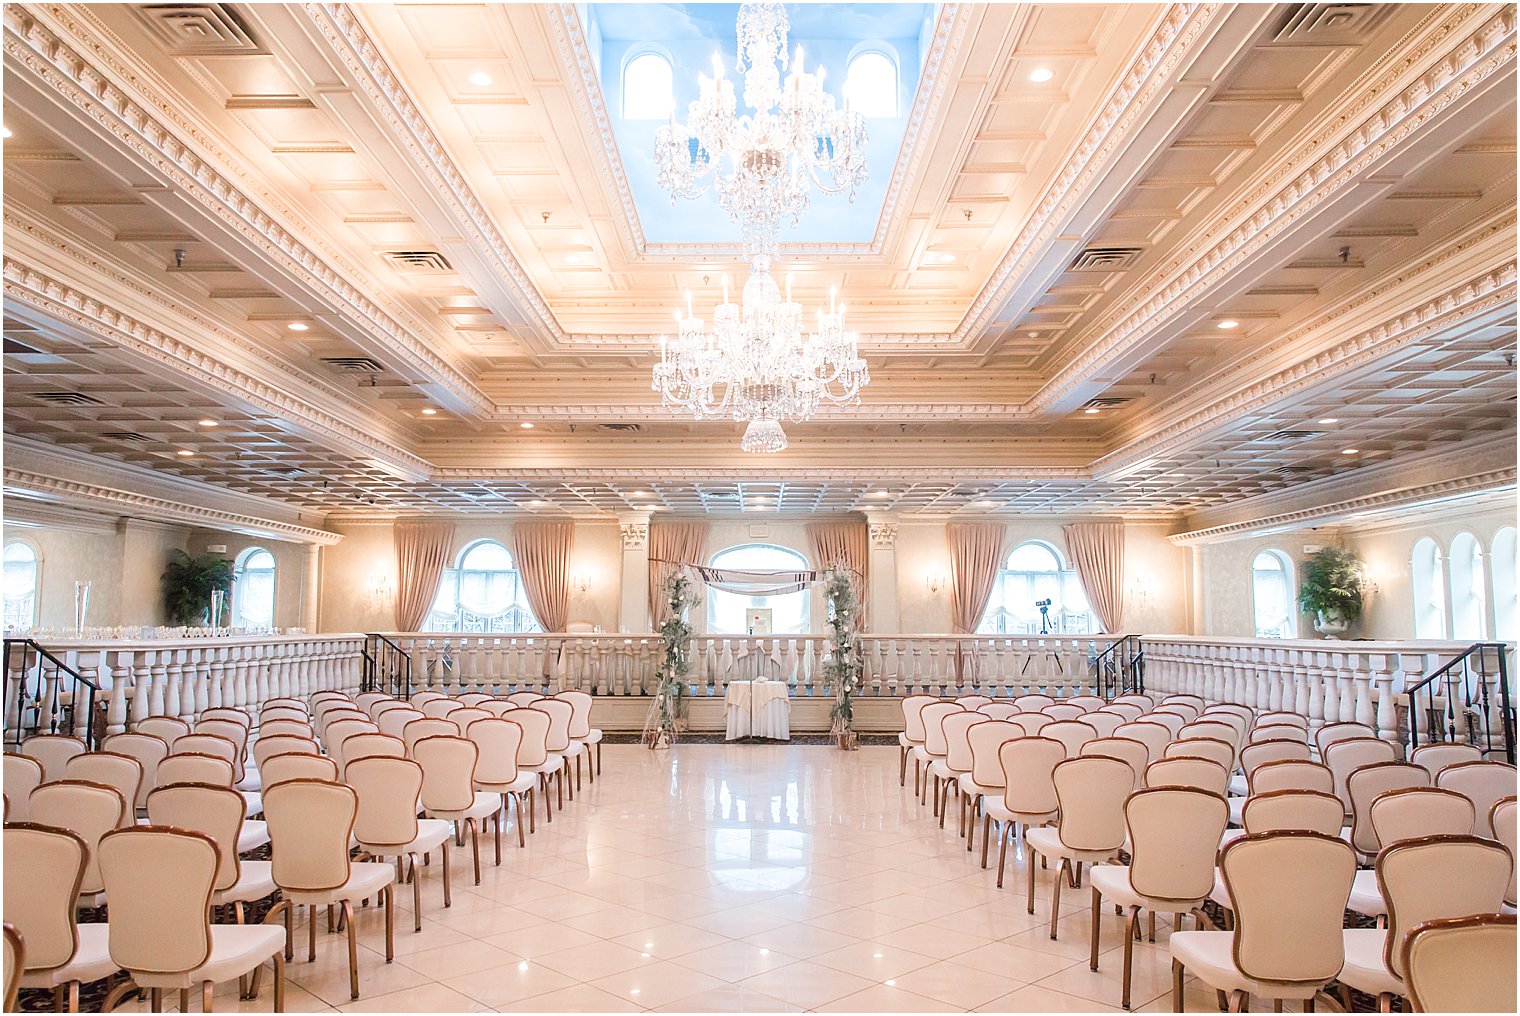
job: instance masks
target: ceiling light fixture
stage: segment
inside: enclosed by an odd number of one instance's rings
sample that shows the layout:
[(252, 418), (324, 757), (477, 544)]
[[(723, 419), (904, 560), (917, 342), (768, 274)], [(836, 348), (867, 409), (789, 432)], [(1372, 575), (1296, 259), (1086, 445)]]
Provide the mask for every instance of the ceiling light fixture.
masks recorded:
[(524, 421), (519, 424), (520, 429), (529, 430), (534, 429), (535, 424), (529, 421)]
[(1222, 330), (1231, 330), (1239, 327), (1239, 321), (1232, 319), (1227, 319), (1218, 322), (1217, 327)]
[(1343, 449), (1342, 454), (1349, 455), (1357, 454), (1360, 449), (1354, 448)]
[(582, 264), (582, 259), (579, 254), (571, 253), (566, 256), (565, 260), (568, 264), (577, 265)]
[(1030, 81), (1036, 83), (1044, 83), (1053, 79), (1055, 73), (1049, 68), (1043, 66), (1032, 71), (1029, 76)]
[(1087, 407), (1084, 411), (1085, 414), (1090, 415), (1097, 415), (1100, 411), (1098, 407)]
[(1319, 424), (1326, 425), (1338, 423), (1338, 418), (1328, 417), (1330, 418), (1322, 418), (1317, 421)]
[(950, 253), (941, 253), (938, 257), (939, 263), (952, 263), (955, 259), (955, 255)]
[(218, 426), (218, 421), (207, 418), (198, 421), (198, 426), (205, 428), (213, 428)]
[(471, 84), (480, 87), (488, 87), (493, 83), (493, 79), (489, 74), (482, 70), (478, 70), (469, 75), (468, 79)]
[(436, 415), (438, 411), (436, 408), (430, 407), (425, 407), (420, 410), (422, 415), (429, 416)]
[(189, 457), (193, 456), (194, 452), (188, 449), (178, 449), (176, 453), (179, 457)]
[(308, 330), (309, 326), (307, 323), (299, 321), (288, 322), (287, 329), (296, 332), (303, 332)]
[(7, 139), (11, 137), (12, 133), (9, 128), (0, 126), (0, 139)]

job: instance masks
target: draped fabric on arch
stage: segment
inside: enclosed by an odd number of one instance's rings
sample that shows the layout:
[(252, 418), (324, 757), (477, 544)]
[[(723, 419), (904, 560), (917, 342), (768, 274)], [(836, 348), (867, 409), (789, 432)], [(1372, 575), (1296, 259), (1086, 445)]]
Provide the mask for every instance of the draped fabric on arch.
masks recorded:
[(863, 631), (868, 621), (867, 582), (869, 551), (868, 525), (862, 521), (811, 522), (806, 528), (811, 539), (820, 571), (826, 571), (839, 568), (847, 571), (860, 608), (860, 624)]
[(649, 567), (648, 576), (648, 602), (652, 629), (657, 631), (668, 612), (662, 586), (669, 578), (679, 570), (682, 564), (702, 562), (708, 530), (706, 522), (652, 522), (649, 529), (648, 546)]
[(568, 621), (569, 585), (569, 562), (573, 541), (574, 526), (567, 522), (530, 522), (513, 526), (511, 537), (511, 549), (529, 605), (545, 632), (564, 632)]
[(952, 523), (946, 527), (950, 562), (951, 621), (956, 634), (974, 634), (985, 612), (998, 572), (1004, 561), (1007, 529), (1004, 525)]
[(1124, 523), (1120, 521), (1077, 523), (1065, 526), (1064, 531), (1067, 547), (1087, 597), (1106, 633), (1115, 634), (1120, 632), (1123, 618), (1124, 540)]
[(395, 621), (398, 631), (412, 632), (419, 630), (437, 594), (442, 574), (447, 565), (455, 527), (450, 522), (397, 522), (393, 528), (393, 542), (397, 571), (397, 591), (395, 603)]

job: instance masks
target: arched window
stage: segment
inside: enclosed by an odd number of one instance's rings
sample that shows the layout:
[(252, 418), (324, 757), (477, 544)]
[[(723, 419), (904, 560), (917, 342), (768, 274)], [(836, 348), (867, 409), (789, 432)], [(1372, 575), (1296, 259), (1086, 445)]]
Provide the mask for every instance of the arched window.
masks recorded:
[(1501, 527), (1494, 537), (1490, 564), (1492, 569), (1494, 612), (1494, 638), (1512, 642), (1520, 632), (1520, 600), (1517, 596), (1517, 570), (1520, 566), (1517, 556), (1517, 531), (1515, 527)]
[(509, 551), (501, 543), (491, 540), (480, 540), (466, 546), (461, 552), (454, 567), (444, 570), (437, 596), (425, 625), (428, 631), (474, 633), (500, 633), (539, 632), (543, 630), (529, 606), (519, 573)]
[(978, 628), (979, 633), (1010, 634), (1039, 634), (1043, 624), (1038, 601), (1049, 600), (1047, 629), (1050, 634), (1089, 634), (1098, 631), (1098, 625), (1076, 572), (1066, 567), (1058, 551), (1047, 543), (1032, 541), (1021, 544), (1012, 551), (995, 581), (987, 609)]
[(239, 554), (235, 561), (231, 621), (232, 627), (247, 628), (264, 628), (272, 626), (275, 600), (276, 562), (271, 552), (261, 547), (249, 547)]
[(1411, 580), (1415, 619), (1415, 637), (1425, 639), (1446, 639), (1445, 578), (1441, 550), (1433, 539), (1423, 538), (1414, 545), (1411, 561)]
[(20, 541), (13, 541), (4, 546), (3, 609), (3, 625), (6, 630), (23, 630), (35, 625), (39, 571), (37, 555), (32, 547)]
[(844, 93), (852, 109), (867, 117), (893, 118), (899, 116), (899, 89), (897, 64), (889, 55), (876, 50), (866, 50), (854, 57), (848, 64)]
[(1462, 640), (1480, 640), (1484, 638), (1487, 618), (1487, 602), (1486, 579), (1481, 545), (1472, 533), (1462, 532), (1454, 539), (1451, 547), (1450, 568), (1452, 638)]
[(622, 92), (623, 117), (627, 119), (654, 120), (669, 118), (673, 110), (673, 76), (671, 62), (659, 52), (644, 52), (627, 61), (623, 71)]
[[(706, 591), (708, 598), (708, 630), (714, 634), (805, 634), (810, 627), (808, 595), (807, 590), (777, 595), (751, 596), (727, 592), (709, 587)], [(721, 550), (710, 559), (710, 567), (748, 571), (806, 571), (811, 568), (803, 554), (779, 546), (760, 544), (748, 544)]]
[(1256, 555), (1252, 564), (1252, 581), (1256, 638), (1296, 638), (1296, 614), (1291, 561), (1285, 555), (1275, 550), (1264, 550)]

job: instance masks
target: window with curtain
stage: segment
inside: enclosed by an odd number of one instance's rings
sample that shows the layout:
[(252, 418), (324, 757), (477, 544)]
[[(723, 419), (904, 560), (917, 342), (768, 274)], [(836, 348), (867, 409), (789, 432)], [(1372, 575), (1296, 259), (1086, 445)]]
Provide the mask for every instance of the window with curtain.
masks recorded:
[(1048, 630), (1049, 634), (1076, 635), (1097, 633), (1099, 628), (1076, 571), (1068, 567), (1057, 550), (1049, 544), (1033, 541), (1021, 544), (1012, 551), (995, 581), (986, 612), (978, 628), (978, 634), (1039, 634), (1041, 630), (1041, 613), (1035, 602), (1047, 599), (1052, 601), (1048, 611)]
[(899, 88), (897, 63), (886, 53), (875, 50), (866, 50), (855, 57), (849, 62), (843, 91), (849, 102), (850, 108), (866, 117), (892, 118), (900, 115), (898, 98)]
[(467, 545), (461, 552), (453, 568), (444, 569), (438, 593), (425, 624), (427, 631), (486, 634), (542, 632), (542, 627), (532, 613), (514, 560), (505, 546), (493, 540), (480, 540)]
[(1512, 642), (1520, 632), (1520, 600), (1517, 596), (1517, 571), (1520, 567), (1520, 562), (1517, 558), (1517, 531), (1515, 527), (1503, 527), (1498, 530), (1493, 540), (1490, 564), (1492, 570), (1494, 625), (1494, 638)]
[[(770, 625), (772, 634), (806, 634), (810, 626), (808, 591), (804, 590), (780, 595), (750, 596), (732, 593), (708, 587), (703, 591), (708, 603), (708, 632), (714, 634), (747, 634), (751, 627), (751, 610), (770, 610)], [(808, 571), (811, 567), (803, 555), (787, 548), (763, 544), (749, 544), (729, 548), (714, 554), (709, 561), (710, 567), (748, 571)]]
[(1480, 640), (1486, 637), (1487, 607), (1486, 579), (1482, 547), (1472, 533), (1462, 532), (1453, 541), (1450, 554), (1451, 618), (1452, 638), (1462, 640)]
[(4, 545), (3, 624), (6, 630), (17, 630), (30, 628), (35, 625), (39, 571), (37, 555), (33, 548), (18, 540)]
[(1296, 638), (1296, 615), (1291, 562), (1283, 553), (1273, 550), (1266, 550), (1256, 554), (1252, 564), (1253, 599), (1256, 638)]
[(232, 626), (242, 628), (264, 628), (272, 626), (275, 600), (276, 562), (271, 552), (261, 547), (249, 547), (239, 554), (235, 561), (231, 619)]
[(1415, 621), (1415, 637), (1425, 639), (1446, 639), (1446, 622), (1444, 565), (1440, 548), (1433, 539), (1423, 538), (1415, 544), (1411, 559), (1411, 582)]
[(656, 120), (669, 118), (673, 110), (673, 75), (671, 63), (660, 53), (646, 52), (634, 57), (626, 63), (623, 74), (622, 106), (624, 119)]

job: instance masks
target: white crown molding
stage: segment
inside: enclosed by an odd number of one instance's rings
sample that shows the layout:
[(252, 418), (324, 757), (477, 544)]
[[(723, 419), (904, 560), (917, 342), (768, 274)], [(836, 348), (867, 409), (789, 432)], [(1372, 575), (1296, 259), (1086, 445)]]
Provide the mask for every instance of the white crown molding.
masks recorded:
[(1282, 235), (1300, 226), (1340, 194), (1360, 185), (1370, 170), (1439, 120), (1442, 113), (1511, 67), (1516, 57), (1515, 7), (1466, 5), (1439, 10), (1448, 15), (1410, 46), (1379, 61), (1377, 78), (1342, 96), (1304, 144), (1289, 146), (1286, 158), (1245, 191), (1225, 216), (1211, 220), (1193, 236), (1175, 244), (1180, 256), (1136, 286), (1131, 295), (1092, 329), (1097, 338), (1055, 374), (1031, 400), (1037, 412), (1054, 407), (1080, 386), (1194, 306)]
[(416, 372), (435, 381), (463, 405), (483, 414), (494, 408), (473, 381), (418, 336), (420, 323), (399, 321), (330, 263), (335, 259), (279, 219), (207, 155), (218, 147), (181, 111), (181, 104), (158, 92), (146, 76), (123, 65), (119, 57), (127, 48), (103, 42), (81, 19), (79, 5), (55, 4), (40, 7), (6, 4), (4, 14), (4, 52), (39, 83), (168, 180), (182, 193), (285, 273), (343, 312), (345, 319), (360, 326), (375, 344)]
[(3, 523), (6, 530), (18, 528), (60, 529), (73, 531), (112, 534), (119, 532), (119, 514), (102, 512), (37, 501), (30, 501), (20, 498), (11, 498), (5, 506)]
[(201, 350), (94, 298), (79, 289), (7, 254), (2, 261), (5, 299), (178, 371), (190, 382), (206, 387), (232, 401), (250, 403), (311, 431), (327, 443), (365, 459), (377, 459), (411, 479), (427, 479), (430, 468), (425, 460), (389, 443), (378, 440), (366, 429), (311, 405), (213, 357)]

